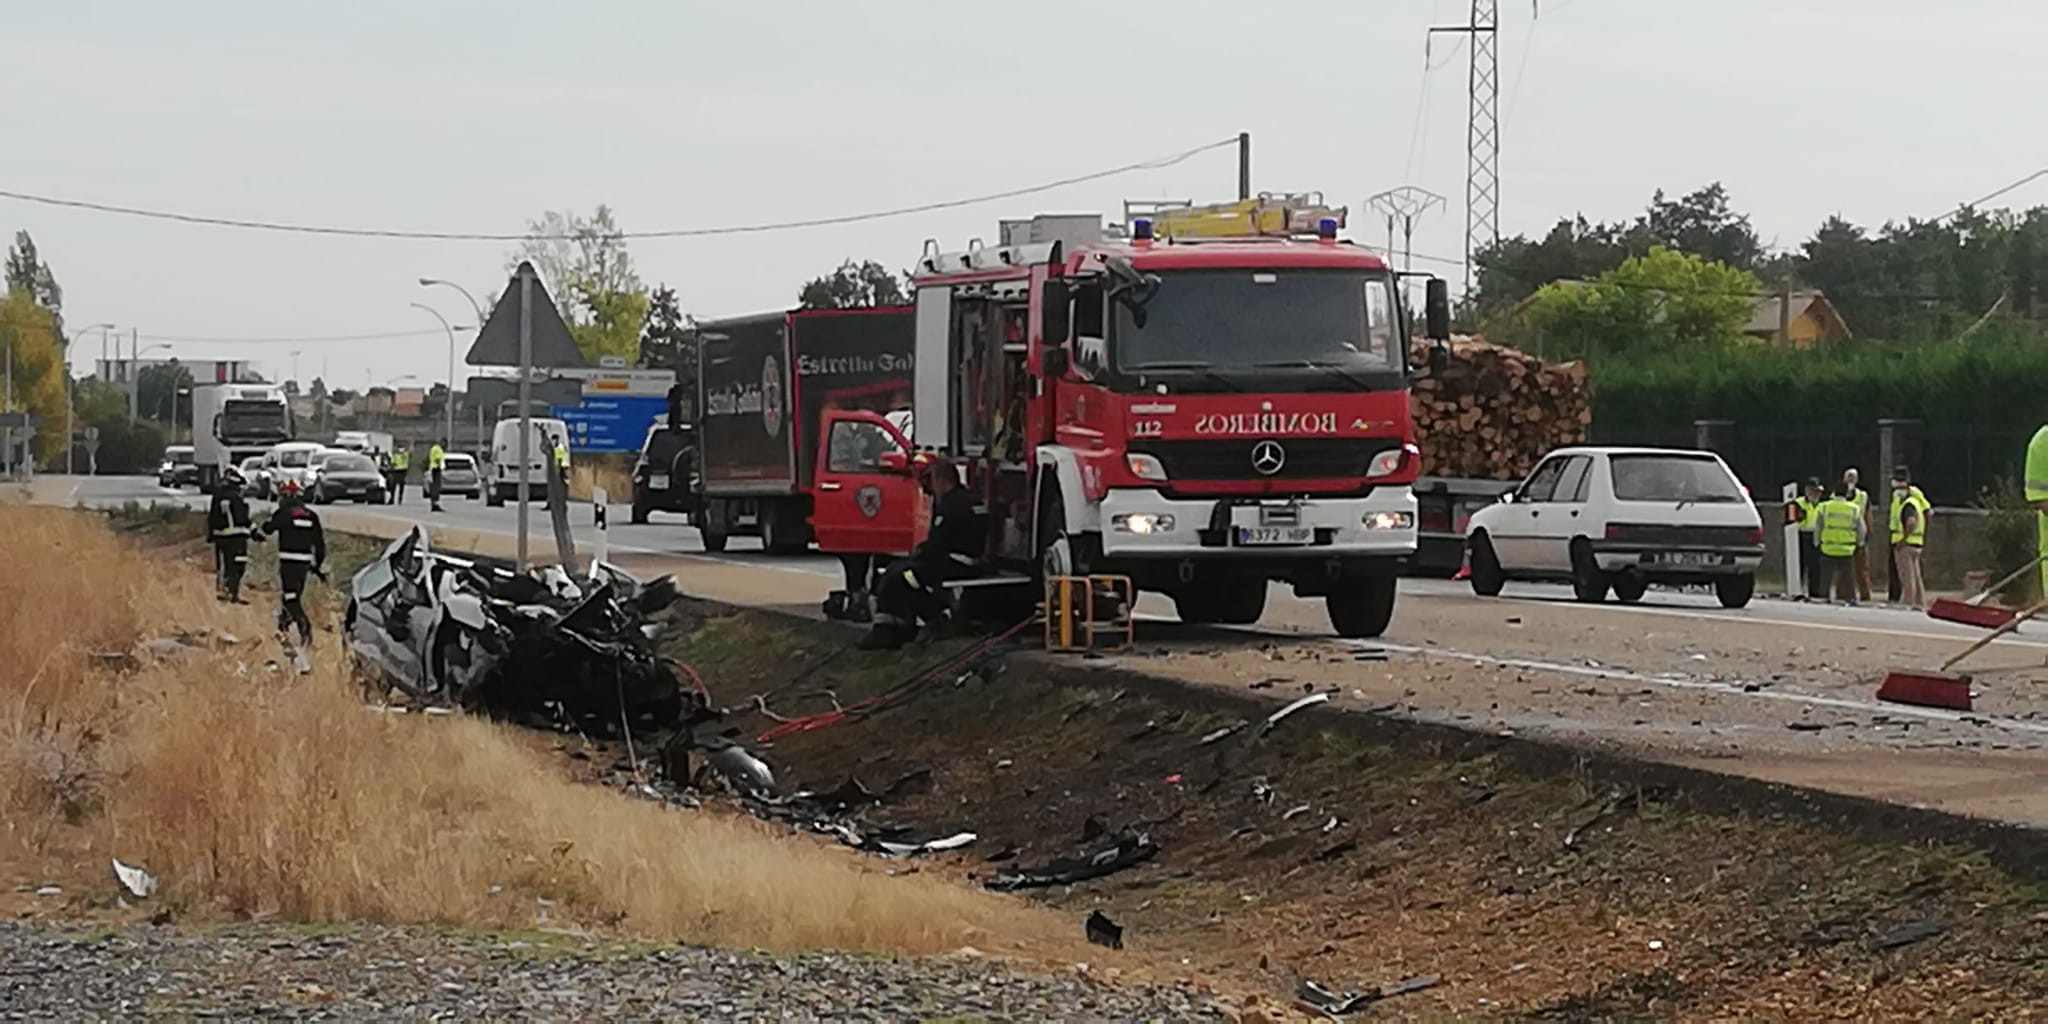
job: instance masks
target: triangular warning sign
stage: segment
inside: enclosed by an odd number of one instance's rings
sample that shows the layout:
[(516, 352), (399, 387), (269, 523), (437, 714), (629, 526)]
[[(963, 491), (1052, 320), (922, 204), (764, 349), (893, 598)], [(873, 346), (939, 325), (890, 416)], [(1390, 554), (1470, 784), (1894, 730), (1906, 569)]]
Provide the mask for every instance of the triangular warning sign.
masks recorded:
[(520, 276), (531, 276), (529, 299), (531, 306), (531, 366), (546, 368), (586, 367), (586, 362), (539, 276), (528, 262), (521, 262), (466, 355), (467, 364), (475, 366), (518, 366), (520, 362)]

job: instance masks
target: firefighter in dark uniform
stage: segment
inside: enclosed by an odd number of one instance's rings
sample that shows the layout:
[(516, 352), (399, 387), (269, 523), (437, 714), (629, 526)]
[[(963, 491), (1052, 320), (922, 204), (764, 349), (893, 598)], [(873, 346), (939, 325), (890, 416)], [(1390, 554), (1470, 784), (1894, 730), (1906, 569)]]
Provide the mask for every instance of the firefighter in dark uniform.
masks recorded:
[(309, 646), (312, 638), (312, 625), (303, 606), (303, 595), (309, 575), (324, 575), (326, 548), (322, 526), (316, 513), (305, 504), (302, 490), (296, 481), (288, 481), (281, 487), (278, 507), (256, 534), (259, 540), (277, 536), (281, 595), (278, 627), (280, 634), (295, 626), (302, 647)]
[(212, 495), (207, 518), (208, 537), (215, 550), (217, 562), (217, 599), (242, 605), (240, 590), (248, 560), (248, 546), (253, 525), (250, 509), (244, 494), (244, 481), (237, 469), (230, 467), (225, 469)]
[(892, 564), (883, 574), (875, 595), (874, 625), (860, 646), (864, 649), (898, 649), (916, 636), (920, 620), (936, 626), (945, 620), (947, 602), (943, 583), (970, 574), (987, 542), (981, 520), (951, 461), (937, 456), (924, 466), (924, 485), (933, 498), (930, 526), (926, 540), (907, 557)]

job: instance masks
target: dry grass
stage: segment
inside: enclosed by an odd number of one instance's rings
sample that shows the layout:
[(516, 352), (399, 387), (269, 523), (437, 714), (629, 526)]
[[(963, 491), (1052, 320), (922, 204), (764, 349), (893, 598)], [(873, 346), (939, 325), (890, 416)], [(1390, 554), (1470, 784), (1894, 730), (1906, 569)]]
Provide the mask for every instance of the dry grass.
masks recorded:
[(158, 903), (192, 914), (450, 924), (469, 927), (592, 926), (646, 938), (783, 949), (818, 947), (927, 954), (970, 944), (989, 950), (1048, 950), (1065, 944), (1066, 923), (1038, 910), (927, 875), (887, 877), (873, 861), (804, 840), (778, 838), (749, 820), (665, 810), (575, 782), (519, 736), (480, 720), (373, 714), (344, 676), (330, 637), (310, 678), (271, 675), (253, 644), (119, 677), (94, 669), (89, 651), (128, 648), (148, 633), (201, 626), (268, 638), (259, 610), (216, 606), (203, 573), (142, 554), (82, 514), (0, 506), (0, 816), (0, 869), (11, 882), (61, 882), (72, 892), (112, 893), (108, 856), (143, 864), (163, 878)]
[(572, 499), (583, 501), (589, 501), (596, 486), (606, 490), (609, 501), (623, 503), (632, 501), (633, 486), (631, 478), (633, 455), (599, 455), (587, 457), (571, 464), (569, 490)]

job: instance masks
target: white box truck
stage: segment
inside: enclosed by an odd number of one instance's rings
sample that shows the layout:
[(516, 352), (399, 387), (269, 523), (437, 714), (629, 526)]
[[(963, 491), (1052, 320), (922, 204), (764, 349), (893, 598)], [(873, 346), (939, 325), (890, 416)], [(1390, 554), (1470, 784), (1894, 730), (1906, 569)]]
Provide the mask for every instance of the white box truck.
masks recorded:
[(288, 398), (281, 386), (257, 383), (201, 383), (192, 387), (195, 462), (199, 468), (199, 486), (208, 491), (216, 484), (223, 469), (253, 455), (262, 455), (275, 445), (292, 440), (295, 434)]

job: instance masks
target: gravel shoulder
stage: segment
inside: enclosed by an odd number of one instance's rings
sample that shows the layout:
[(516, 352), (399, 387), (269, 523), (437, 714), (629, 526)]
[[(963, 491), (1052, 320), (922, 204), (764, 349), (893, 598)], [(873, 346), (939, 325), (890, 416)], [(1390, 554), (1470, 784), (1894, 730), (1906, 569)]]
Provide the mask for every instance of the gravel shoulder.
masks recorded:
[(15, 921), (0, 923), (0, 1021), (176, 1019), (343, 1021), (479, 1020), (504, 1021), (713, 1020), (725, 1021), (1030, 1022), (1214, 1021), (1227, 1019), (1205, 996), (1188, 990), (1101, 984), (1080, 972), (1028, 974), (969, 954), (936, 960), (906, 961), (827, 955), (773, 957), (744, 952), (608, 944), (556, 933), (494, 936), (363, 926), (253, 926), (197, 931), (151, 925), (113, 930)]

